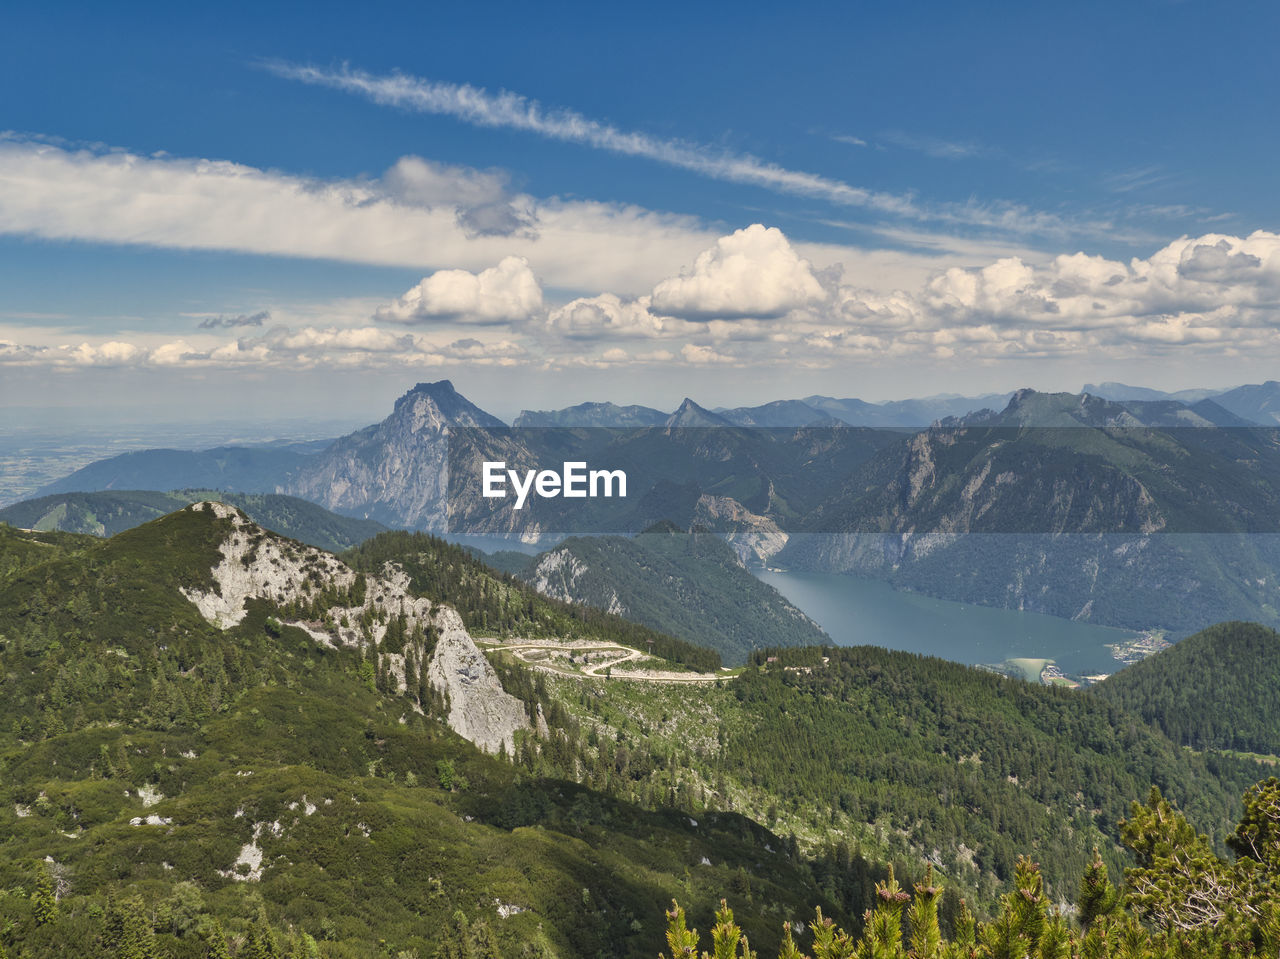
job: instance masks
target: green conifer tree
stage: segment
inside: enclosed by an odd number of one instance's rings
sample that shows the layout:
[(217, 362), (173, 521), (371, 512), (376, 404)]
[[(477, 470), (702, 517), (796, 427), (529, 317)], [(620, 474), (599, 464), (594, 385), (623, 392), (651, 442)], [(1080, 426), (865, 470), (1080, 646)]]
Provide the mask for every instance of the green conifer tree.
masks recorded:
[(1082, 878), (1077, 903), (1079, 920), (1086, 933), (1095, 922), (1112, 914), (1119, 904), (1119, 894), (1109, 880), (1107, 868), (1095, 846), (1092, 860)]
[(55, 921), (58, 911), (57, 903), (55, 897), (53, 879), (45, 863), (40, 863), (37, 870), (35, 887), (30, 896), (32, 903), (33, 916), (37, 926), (47, 925)]
[(471, 931), (471, 943), (474, 959), (502, 959), (502, 953), (492, 928), (487, 922), (480, 920), (473, 925)]
[(207, 955), (208, 959), (231, 959), (228, 944), (221, 923), (215, 919), (214, 925), (208, 935)]
[(926, 875), (924, 881), (915, 885), (915, 897), (908, 911), (908, 921), (913, 959), (940, 959), (942, 946), (942, 937), (938, 919), (938, 900), (942, 893), (942, 888), (934, 885), (932, 863), (926, 867)]

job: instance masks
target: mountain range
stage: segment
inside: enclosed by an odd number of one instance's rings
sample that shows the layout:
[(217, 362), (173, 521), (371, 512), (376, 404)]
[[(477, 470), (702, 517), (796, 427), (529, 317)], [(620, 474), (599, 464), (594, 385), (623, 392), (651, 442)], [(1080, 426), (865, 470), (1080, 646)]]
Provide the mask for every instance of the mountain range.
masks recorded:
[[(400, 398), (386, 420), (308, 452), (288, 449), (129, 454), (90, 465), (54, 486), (146, 486), (169, 476), (298, 496), (344, 516), (437, 533), (507, 537), (547, 546), (568, 534), (634, 533), (666, 520), (687, 531), (696, 525), (724, 536), (745, 561), (870, 576), (946, 598), (1051, 613), (1103, 624), (1186, 633), (1227, 618), (1280, 622), (1280, 482), (1276, 431), (1255, 425), (1280, 389), (1275, 381), (1204, 397), (1199, 392), (1113, 401), (1094, 395), (1015, 392), (1000, 409), (972, 409), (977, 400), (939, 397), (930, 411), (960, 410), (921, 430), (833, 425), (837, 414), (856, 420), (856, 403), (813, 398), (716, 412), (687, 399), (667, 416), (646, 408), (591, 404), (552, 413), (522, 414), (522, 422), (561, 423), (557, 429), (508, 427), (443, 382), (420, 384)], [(630, 486), (626, 500), (534, 499), (526, 510), (480, 495), (480, 464), (491, 459), (524, 469), (574, 459), (627, 471)], [(1103, 384), (1118, 394), (1131, 388)]]
[[(36, 495), (109, 489), (164, 489), (199, 488), (251, 492), (311, 492), (334, 502), (379, 503), (376, 492), (381, 484), (377, 465), (368, 461), (371, 450), (381, 444), (399, 451), (407, 469), (416, 460), (409, 437), (425, 441), (446, 424), (500, 427), (501, 421), (464, 399), (448, 380), (419, 384), (398, 401), (389, 419), (343, 438), (338, 452), (325, 449), (329, 444), (312, 443), (267, 447), (222, 447), (206, 451), (152, 450), (123, 454), (98, 461), (38, 490)], [(688, 399), (672, 414), (644, 406), (618, 406), (609, 402), (581, 404), (556, 411), (522, 411), (513, 423), (517, 427), (601, 427), (724, 426), (795, 427), (843, 424), (866, 427), (919, 429), (951, 417), (959, 418), (986, 409), (1004, 409), (1013, 393), (969, 397), (947, 396), (882, 403), (818, 396), (773, 402), (754, 407), (708, 410)], [(1170, 402), (1189, 408), (1208, 399), (1240, 420), (1224, 422), (1216, 410), (1203, 418), (1216, 425), (1275, 425), (1280, 414), (1280, 382), (1272, 381), (1223, 391), (1197, 390), (1168, 393), (1116, 383), (1088, 384), (1083, 392), (1119, 403)], [(385, 503), (385, 509), (402, 517), (421, 515), (407, 504)], [(352, 488), (333, 492), (325, 486), (326, 478), (351, 484)]]

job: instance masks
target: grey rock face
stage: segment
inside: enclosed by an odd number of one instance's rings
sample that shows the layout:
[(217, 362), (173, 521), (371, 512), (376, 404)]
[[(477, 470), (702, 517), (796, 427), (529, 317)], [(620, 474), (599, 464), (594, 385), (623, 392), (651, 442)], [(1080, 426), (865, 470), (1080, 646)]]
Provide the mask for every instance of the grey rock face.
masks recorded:
[[(406, 679), (408, 657), (425, 664), (428, 685), (445, 695), (450, 706), (447, 721), (453, 730), (487, 752), (497, 752), (503, 745), (512, 754), (516, 730), (531, 728), (522, 703), (502, 689), (496, 673), (470, 637), (456, 609), (408, 594), (408, 576), (389, 563), (380, 577), (367, 576), (363, 601), (358, 605), (336, 605), (325, 611), (323, 620), (288, 622), (324, 645), (362, 648), (377, 659), (399, 693), (408, 691)], [(325, 584), (346, 590), (354, 585), (358, 575), (331, 554), (279, 537), (254, 525), (238, 509), (218, 502), (203, 502), (188, 508), (232, 520), (233, 528), (220, 547), (221, 561), (211, 570), (216, 586), (211, 591), (183, 590), (183, 594), (210, 621), (224, 630), (244, 619), (246, 600), (263, 599), (278, 604), (309, 598), (317, 574)], [(409, 636), (435, 631), (439, 638), (428, 660), (425, 639), (410, 640), (401, 654), (382, 650), (392, 616), (404, 616)]]
[(435, 652), (429, 664), (427, 673), (430, 684), (447, 695), (449, 704), (448, 723), (453, 730), (487, 752), (496, 752), (503, 746), (509, 755), (514, 754), (514, 732), (530, 726), (523, 703), (503, 691), (492, 666), (472, 641), (455, 610), (444, 608), (437, 617), (437, 626), (441, 631)]
[(502, 428), (504, 423), (463, 398), (447, 380), (419, 385), (399, 399), (388, 419), (340, 439), (305, 468), (282, 490), (344, 513), (435, 532), (446, 529), (445, 502), (448, 478), (448, 431), (450, 427)]

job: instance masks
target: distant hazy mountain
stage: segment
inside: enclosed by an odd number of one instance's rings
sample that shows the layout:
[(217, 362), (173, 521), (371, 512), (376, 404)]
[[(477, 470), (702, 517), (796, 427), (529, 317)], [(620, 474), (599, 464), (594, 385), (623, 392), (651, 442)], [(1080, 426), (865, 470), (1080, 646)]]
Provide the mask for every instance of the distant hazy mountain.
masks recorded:
[(1006, 405), (1012, 393), (1002, 393), (968, 397), (949, 394), (920, 399), (911, 399), (881, 403), (870, 403), (856, 398), (840, 399), (817, 395), (806, 397), (802, 402), (806, 405), (851, 425), (874, 427), (911, 427), (922, 428), (944, 418), (962, 416), (981, 409), (1001, 409)]
[(939, 422), (944, 427), (981, 426), (1009, 426), (1043, 428), (1063, 427), (1120, 428), (1153, 427), (1165, 428), (1254, 427), (1259, 425), (1233, 414), (1211, 400), (1201, 400), (1190, 407), (1176, 400), (1141, 400), (1111, 401), (1092, 394), (1051, 394), (1021, 389), (1012, 396), (1008, 406), (1001, 410), (980, 410), (962, 417), (948, 417)]
[(1231, 617), (1275, 622), (1280, 604), (1280, 536), (1275, 532), (1280, 514), (1280, 440), (1275, 429), (1183, 429), (1185, 408), (1168, 402), (1116, 404), (1094, 396), (1020, 391), (1001, 414), (976, 417), (958, 427), (919, 432), (901, 447), (886, 449), (849, 479), (843, 492), (809, 513), (806, 522), (813, 535), (792, 535), (776, 562), (803, 568), (866, 574), (946, 598), (1039, 611), (1113, 625), (1191, 630)]
[(771, 587), (746, 571), (731, 548), (715, 534), (689, 533), (670, 524), (661, 524), (632, 538), (613, 536), (569, 539), (537, 557), (529, 557), (519, 575), (547, 597), (598, 607), (701, 646), (717, 650), (729, 664), (741, 664), (752, 649), (830, 643), (830, 636)]
[(789, 427), (831, 427), (848, 425), (824, 411), (817, 410), (800, 400), (780, 400), (754, 407), (741, 407), (733, 409), (718, 409), (714, 411), (734, 425), (746, 427), (784, 428)]
[[(1118, 404), (1085, 394), (1048, 394), (1020, 390), (1003, 412), (955, 427), (918, 432), (905, 445), (884, 450), (846, 492), (809, 519), (810, 528), (832, 529), (829, 519), (842, 509), (848, 510), (838, 528), (892, 531), (1099, 533), (1138, 532), (1280, 532), (1280, 432), (1264, 429), (1182, 429), (1187, 409), (1175, 403)], [(1141, 419), (1130, 406), (1148, 415)]]
[(1106, 399), (1116, 401), (1138, 400), (1143, 401), (1157, 401), (1172, 400), (1189, 405), (1220, 394), (1223, 390), (1207, 389), (1190, 389), (1172, 392), (1168, 392), (1111, 381), (1098, 384), (1086, 383), (1080, 392), (1086, 393)]
[(273, 492), (290, 481), (316, 454), (316, 443), (303, 443), (274, 447), (223, 447), (199, 451), (159, 449), (125, 453), (92, 463), (36, 491), (36, 497), (60, 493), (117, 489), (121, 490), (198, 488), (253, 492)]
[(264, 528), (307, 544), (333, 552), (348, 549), (387, 529), (380, 523), (337, 515), (313, 503), (293, 497), (275, 494), (248, 494), (203, 490), (185, 490), (166, 492), (132, 490), (58, 494), (25, 501), (0, 509), (0, 521), (17, 527), (47, 531), (56, 530), (107, 537), (158, 518), (195, 502), (213, 500), (229, 503), (241, 509), (256, 523)]
[(657, 409), (637, 405), (619, 406), (609, 402), (588, 402), (560, 410), (548, 411), (537, 411), (523, 410), (512, 423), (516, 427), (639, 427), (662, 426), (669, 415)]
[(735, 424), (727, 418), (702, 407), (689, 398), (685, 398), (677, 409), (667, 417), (662, 425), (668, 428), (695, 428), (731, 426)]
[(1225, 409), (1245, 419), (1267, 425), (1275, 425), (1280, 422), (1280, 382), (1268, 381), (1262, 384), (1241, 386), (1214, 396), (1213, 401)]

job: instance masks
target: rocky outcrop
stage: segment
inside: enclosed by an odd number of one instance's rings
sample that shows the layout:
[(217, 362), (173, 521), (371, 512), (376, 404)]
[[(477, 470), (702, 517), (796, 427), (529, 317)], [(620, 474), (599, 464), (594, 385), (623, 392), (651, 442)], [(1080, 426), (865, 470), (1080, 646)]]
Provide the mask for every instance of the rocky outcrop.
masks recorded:
[(733, 548), (741, 562), (766, 562), (786, 545), (789, 536), (771, 518), (751, 512), (734, 498), (705, 494), (697, 501), (692, 522), (720, 533)]
[(493, 668), (471, 639), (455, 610), (444, 608), (436, 619), (440, 636), (427, 670), (428, 679), (434, 688), (445, 693), (449, 705), (448, 722), (455, 732), (490, 753), (504, 747), (509, 755), (514, 754), (514, 731), (529, 726), (524, 704), (502, 691)]
[[(297, 626), (322, 645), (362, 648), (373, 658), (398, 692), (416, 693), (417, 677), (410, 688), (411, 673), (420, 666), (431, 688), (444, 695), (449, 706), (447, 721), (453, 730), (486, 751), (514, 750), (515, 731), (531, 728), (522, 703), (503, 690), (495, 672), (473, 641), (456, 610), (408, 593), (408, 576), (389, 563), (381, 576), (360, 576), (332, 555), (277, 536), (258, 527), (234, 506), (204, 501), (187, 508), (230, 521), (231, 529), (220, 544), (221, 561), (211, 569), (213, 589), (182, 589), (204, 617), (224, 630), (244, 620), (247, 600), (262, 599), (279, 606), (310, 605), (326, 590), (341, 600), (303, 619), (284, 619), (284, 625)], [(403, 650), (388, 650), (386, 640), (393, 620), (403, 620), (405, 641)], [(437, 637), (429, 654), (429, 636)]]
[(579, 579), (588, 572), (588, 567), (567, 548), (559, 548), (548, 552), (541, 557), (529, 578), (531, 585), (542, 595), (567, 602), (578, 601), (575, 588)]

